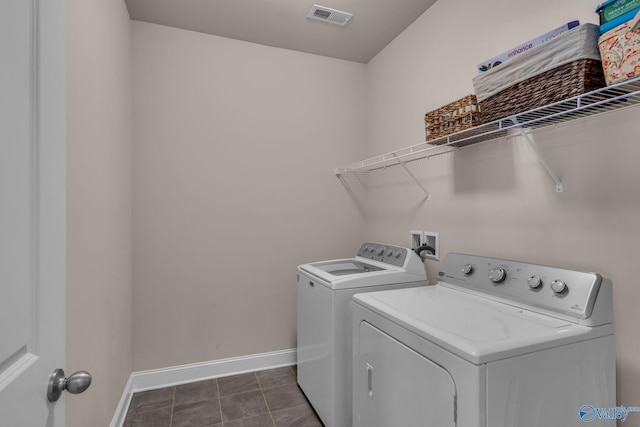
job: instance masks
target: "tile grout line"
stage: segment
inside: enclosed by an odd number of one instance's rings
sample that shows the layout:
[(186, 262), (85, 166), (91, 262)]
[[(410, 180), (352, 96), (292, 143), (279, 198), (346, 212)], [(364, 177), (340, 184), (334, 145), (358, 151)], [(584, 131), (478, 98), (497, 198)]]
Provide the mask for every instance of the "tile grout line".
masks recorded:
[(221, 426), (224, 427), (224, 422), (223, 418), (221, 401), (221, 397), (218, 379), (214, 379), (216, 384), (217, 393), (219, 412), (220, 410)]
[(171, 427), (173, 423), (173, 415), (175, 402), (176, 388), (174, 385), (173, 390), (173, 395), (172, 400), (171, 411), (169, 427)]
[(264, 394), (263, 388), (261, 383), (256, 372), (256, 374), (255, 372), (257, 382), (262, 396), (264, 401), (267, 408), (268, 413), (272, 421), (272, 425), (275, 427), (275, 422), (272, 415), (269, 405)]

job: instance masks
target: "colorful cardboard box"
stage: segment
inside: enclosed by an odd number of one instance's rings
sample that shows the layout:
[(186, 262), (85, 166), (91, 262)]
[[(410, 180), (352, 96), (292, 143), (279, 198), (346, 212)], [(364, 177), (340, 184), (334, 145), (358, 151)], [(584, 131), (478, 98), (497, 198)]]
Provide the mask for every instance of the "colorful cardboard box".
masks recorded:
[(640, 11), (640, 0), (608, 0), (597, 7), (596, 11), (599, 15), (600, 21), (600, 32), (603, 34), (608, 31), (634, 18), (636, 14)]

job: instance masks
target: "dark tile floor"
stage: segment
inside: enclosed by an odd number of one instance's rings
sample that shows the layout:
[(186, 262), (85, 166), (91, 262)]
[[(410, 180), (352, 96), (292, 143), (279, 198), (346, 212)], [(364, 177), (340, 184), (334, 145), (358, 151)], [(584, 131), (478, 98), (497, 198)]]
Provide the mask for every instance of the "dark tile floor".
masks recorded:
[(323, 426), (302, 392), (297, 385), (295, 367), (285, 367), (243, 374), (136, 393), (134, 392), (123, 427), (306, 427), (319, 427)]

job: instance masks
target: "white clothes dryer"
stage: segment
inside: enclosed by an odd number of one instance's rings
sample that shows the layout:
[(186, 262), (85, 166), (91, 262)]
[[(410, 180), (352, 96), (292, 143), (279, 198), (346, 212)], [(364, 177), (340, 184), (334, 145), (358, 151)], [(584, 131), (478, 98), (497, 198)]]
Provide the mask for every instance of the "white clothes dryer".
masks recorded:
[(505, 260), (462, 254), (449, 254), (444, 258), (438, 276), (440, 282), (433, 286), (360, 294), (353, 298), (353, 426), (366, 427), (413, 426), (462, 427), (540, 427), (544, 426), (583, 427), (587, 421), (590, 426), (615, 426), (615, 420), (606, 419), (606, 412), (597, 409), (615, 408), (615, 344), (612, 320), (612, 283), (599, 275)]
[(351, 404), (351, 320), (349, 304), (354, 293), (422, 286), (427, 284), (426, 270), (422, 261), (411, 249), (401, 247), (372, 243), (364, 243), (353, 258), (331, 260), (299, 265), (298, 270), (297, 297), (297, 381), (307, 398), (326, 427), (352, 427)]

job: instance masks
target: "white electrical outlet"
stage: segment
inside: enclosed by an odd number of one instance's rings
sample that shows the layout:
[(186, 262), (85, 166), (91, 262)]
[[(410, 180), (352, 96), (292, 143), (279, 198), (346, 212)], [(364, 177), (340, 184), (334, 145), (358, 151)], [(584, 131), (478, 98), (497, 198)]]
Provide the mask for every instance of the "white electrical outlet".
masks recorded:
[(440, 253), (439, 250), (439, 233), (435, 232), (423, 232), (424, 237), (423, 242), (434, 249), (434, 254), (429, 253), (429, 251), (423, 251), (422, 253), (424, 258), (433, 260), (438, 261)]
[(424, 234), (422, 231), (414, 230), (410, 230), (410, 240), (411, 238), (410, 247), (413, 251), (423, 244), (424, 240)]

